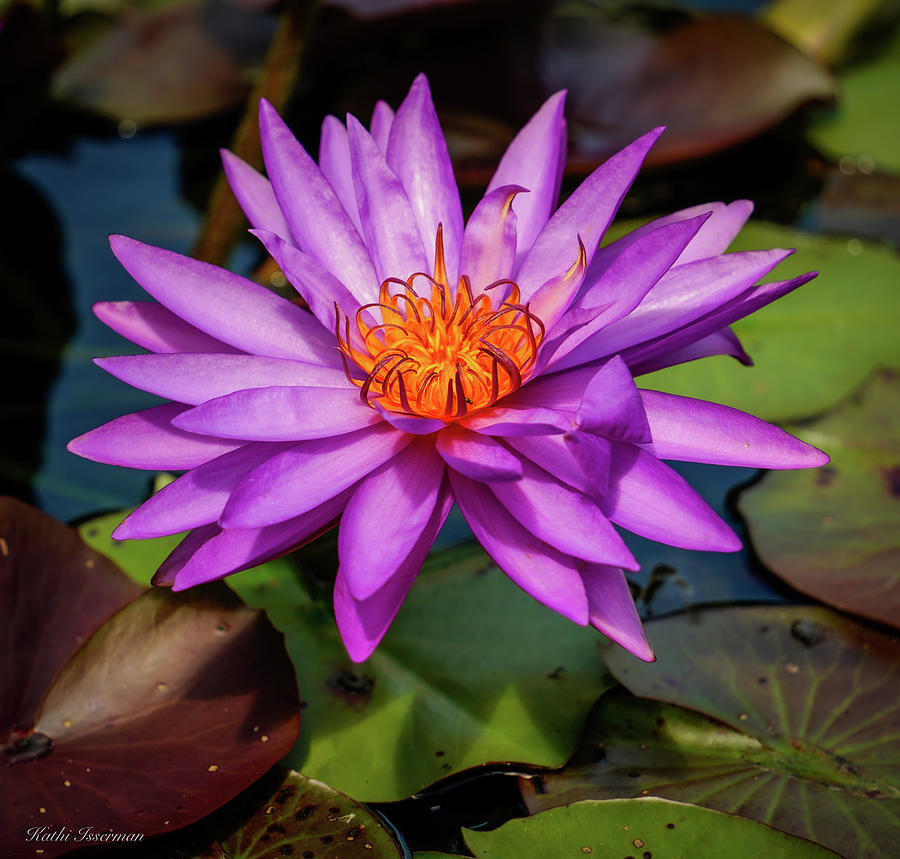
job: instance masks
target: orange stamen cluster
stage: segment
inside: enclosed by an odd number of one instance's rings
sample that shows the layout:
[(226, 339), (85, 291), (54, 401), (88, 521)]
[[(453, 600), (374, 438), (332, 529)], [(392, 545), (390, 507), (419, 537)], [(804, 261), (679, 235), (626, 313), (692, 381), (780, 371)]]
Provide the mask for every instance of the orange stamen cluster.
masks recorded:
[[(348, 376), (358, 387), (361, 400), (374, 407), (375, 402), (390, 411), (446, 420), (459, 419), (488, 406), (520, 387), (535, 362), (539, 345), (544, 334), (543, 324), (520, 301), (520, 290), (514, 282), (505, 279), (486, 286), (480, 294), (473, 294), (468, 277), (462, 275), (454, 299), (449, 291), (443, 260), (441, 233), (439, 227), (434, 278), (419, 271), (405, 281), (390, 277), (380, 285), (379, 301), (359, 308), (354, 322), (360, 337), (351, 336), (351, 319), (337, 314), (336, 336)], [(495, 304), (488, 293), (506, 287), (506, 296)], [(355, 364), (366, 376), (362, 379), (353, 376), (349, 362)], [(380, 309), (381, 322), (375, 322), (372, 309)], [(416, 288), (416, 283), (424, 285), (423, 295)]]

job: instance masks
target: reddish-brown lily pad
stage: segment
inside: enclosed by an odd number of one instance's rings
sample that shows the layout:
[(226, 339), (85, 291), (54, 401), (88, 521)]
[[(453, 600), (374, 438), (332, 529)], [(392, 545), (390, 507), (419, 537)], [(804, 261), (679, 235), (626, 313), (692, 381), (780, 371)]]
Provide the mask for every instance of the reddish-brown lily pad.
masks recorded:
[(34, 508), (15, 499), (4, 497), (0, 499), (0, 640), (4, 670), (0, 688), (0, 729), (28, 728), (32, 725), (37, 708), (53, 677), (90, 635), (108, 618), (144, 590), (101, 554), (85, 545), (75, 531)]
[(767, 566), (799, 590), (838, 607), (900, 627), (900, 377), (885, 370), (870, 380), (859, 392), (818, 421), (791, 428), (793, 433), (828, 451), (832, 460), (827, 467), (811, 472), (769, 472), (762, 481), (741, 496), (740, 507), (746, 517), (755, 548)]
[(605, 653), (610, 670), (633, 693), (680, 707), (604, 696), (594, 714), (587, 740), (565, 769), (524, 786), (532, 811), (588, 797), (657, 795), (691, 802), (759, 820), (791, 834), (814, 840), (846, 856), (874, 859), (894, 852), (900, 816), (900, 643), (896, 638), (860, 625), (824, 608), (783, 607), (710, 609), (650, 622), (646, 628), (659, 661), (648, 666), (610, 648)]
[(543, 84), (547, 91), (569, 88), (568, 115), (577, 161), (587, 159), (589, 165), (655, 126), (666, 125), (668, 130), (648, 156), (648, 164), (666, 163), (712, 153), (773, 127), (807, 101), (831, 98), (835, 87), (829, 74), (816, 62), (760, 24), (745, 18), (713, 15), (689, 19), (659, 34), (625, 20), (610, 20), (607, 13), (587, 5), (572, 4), (557, 11), (547, 22), (542, 50)]
[[(0, 765), (0, 800), (4, 809), (0, 846), (6, 854), (51, 856), (101, 840), (129, 840), (179, 828), (217, 809), (269, 769), (292, 745), (299, 730), (299, 704), (294, 675), (280, 636), (261, 613), (248, 608), (223, 585), (177, 595), (162, 590), (145, 592), (103, 623), (103, 618), (139, 589), (106, 561), (83, 546), (70, 529), (15, 502), (5, 505), (3, 573), (3, 606), (17, 635), (3, 655), (15, 667), (4, 687), (12, 720), (0, 724), (6, 760)], [(61, 643), (43, 651), (42, 640), (54, 641), (53, 626), (67, 611), (74, 616)], [(35, 715), (30, 701), (43, 697)], [(74, 615), (91, 618), (77, 626)], [(46, 600), (53, 610), (41, 612)]]

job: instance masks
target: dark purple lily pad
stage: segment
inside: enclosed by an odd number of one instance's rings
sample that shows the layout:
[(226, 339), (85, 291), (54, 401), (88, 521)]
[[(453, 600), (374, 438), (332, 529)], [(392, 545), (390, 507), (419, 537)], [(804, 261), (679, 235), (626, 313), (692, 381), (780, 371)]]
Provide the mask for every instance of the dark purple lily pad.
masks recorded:
[(83, 546), (72, 530), (16, 502), (5, 502), (0, 557), (10, 640), (4, 656), (16, 669), (8, 673), (2, 730), (6, 759), (0, 766), (0, 791), (4, 813), (0, 845), (15, 856), (41, 851), (47, 858), (89, 843), (107, 832), (134, 838), (177, 829), (215, 810), (268, 770), (292, 745), (299, 730), (299, 705), (293, 670), (284, 650), (283, 640), (261, 613), (248, 608), (223, 585), (179, 595), (164, 591), (147, 591), (102, 623), (105, 617), (140, 590), (105, 559)]
[(896, 729), (900, 707), (900, 646), (896, 638), (859, 625), (821, 607), (714, 608), (647, 623), (648, 635), (660, 660), (648, 666), (608, 648), (605, 656), (610, 669), (632, 693), (700, 711), (707, 716), (670, 706), (606, 695), (594, 712), (588, 737), (567, 768), (524, 786), (532, 812), (586, 797), (657, 795), (687, 801), (762, 821), (791, 834), (814, 840), (846, 856), (879, 858), (894, 851), (900, 816), (900, 736)]
[(85, 545), (76, 532), (36, 509), (12, 498), (0, 498), (0, 635), (5, 671), (0, 688), (0, 730), (31, 727), (39, 703), (54, 676), (92, 633), (106, 620), (144, 590), (101, 554)]
[(832, 458), (828, 466), (813, 472), (772, 472), (740, 497), (740, 510), (745, 514), (756, 551), (767, 566), (797, 589), (840, 608), (900, 627), (900, 377), (885, 370), (875, 376), (855, 395), (821, 419), (791, 429), (795, 434), (827, 450)]

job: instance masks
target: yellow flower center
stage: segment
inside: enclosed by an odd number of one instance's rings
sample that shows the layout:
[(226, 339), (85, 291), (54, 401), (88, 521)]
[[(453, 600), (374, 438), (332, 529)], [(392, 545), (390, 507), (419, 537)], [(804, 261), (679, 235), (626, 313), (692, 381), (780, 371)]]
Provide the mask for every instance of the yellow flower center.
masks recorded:
[[(360, 337), (351, 336), (351, 319), (337, 315), (336, 336), (349, 378), (359, 387), (362, 401), (374, 407), (375, 402), (390, 411), (452, 421), (487, 407), (518, 388), (534, 365), (545, 326), (520, 301), (519, 287), (508, 279), (489, 284), (479, 294), (473, 294), (468, 276), (461, 275), (454, 299), (448, 286), (443, 254), (441, 227), (438, 228), (434, 278), (419, 271), (405, 281), (390, 277), (380, 285), (379, 301), (359, 308), (354, 321)], [(365, 372), (365, 379), (353, 378), (349, 361)], [(382, 322), (376, 323), (367, 310), (379, 307)]]

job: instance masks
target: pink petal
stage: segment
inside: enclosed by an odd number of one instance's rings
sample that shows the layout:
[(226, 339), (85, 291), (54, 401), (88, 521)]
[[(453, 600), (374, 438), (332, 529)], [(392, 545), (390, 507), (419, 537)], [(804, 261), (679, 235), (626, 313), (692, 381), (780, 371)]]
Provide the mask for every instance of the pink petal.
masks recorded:
[(739, 551), (741, 542), (730, 528), (682, 477), (651, 454), (633, 445), (614, 442), (608, 492), (603, 501), (604, 512), (613, 522), (646, 538), (681, 548), (724, 552)]
[(359, 600), (353, 597), (342, 567), (338, 569), (334, 593), (334, 608), (337, 625), (347, 651), (353, 661), (361, 662), (369, 657), (383, 637), (397, 613), (425, 559), (452, 506), (453, 498), (445, 483), (442, 488), (440, 497), (429, 522), (419, 535), (414, 547), (381, 589), (365, 600)]
[(759, 468), (782, 469), (817, 467), (828, 463), (827, 455), (778, 428), (747, 413), (715, 403), (648, 390), (641, 390), (642, 396), (650, 426), (653, 442), (642, 447), (657, 458)]
[(160, 490), (128, 516), (113, 533), (115, 539), (144, 539), (173, 534), (215, 522), (223, 510), (232, 490), (249, 472), (262, 463), (285, 450), (285, 444), (248, 444), (191, 470)]
[(268, 230), (287, 239), (291, 238), (291, 232), (276, 198), (270, 182), (256, 170), (230, 151), (224, 149), (220, 151), (224, 171), (232, 191), (247, 219), (254, 228)]
[(185, 411), (187, 407), (176, 403), (169, 403), (117, 418), (70, 441), (66, 448), (71, 452), (94, 461), (133, 468), (152, 470), (181, 470), (193, 468), (241, 446), (244, 442), (199, 436), (179, 430), (171, 426), (171, 420)]
[[(517, 185), (530, 191), (517, 201), (518, 261), (528, 252), (545, 226), (556, 203), (559, 191), (558, 177), (560, 160), (564, 159), (566, 146), (565, 121), (563, 117), (565, 94), (564, 90), (550, 97), (518, 133), (505, 152), (496, 171), (487, 188), (487, 194), (503, 186)], [(573, 257), (577, 245), (569, 253)]]
[(415, 547), (421, 534), (433, 516), (445, 470), (444, 462), (435, 452), (433, 440), (419, 439), (361, 481), (346, 507), (341, 522), (338, 547), (341, 568), (345, 581), (355, 599), (365, 600), (383, 587), (403, 561)]
[(234, 490), (220, 520), (224, 528), (256, 528), (281, 522), (311, 510), (344, 490), (403, 450), (414, 436), (399, 432), (383, 422), (377, 425), (337, 436), (301, 442), (275, 456), (249, 474)]
[(230, 353), (241, 354), (240, 350), (204, 333), (180, 318), (162, 305), (154, 302), (120, 301), (94, 303), (93, 312), (106, 325), (135, 344), (152, 352), (163, 353), (193, 352), (198, 353)]
[(466, 224), (461, 251), (460, 274), (469, 277), (473, 291), (477, 293), (486, 286), (498, 280), (511, 278), (515, 260), (517, 240), (517, 217), (512, 207), (513, 198), (524, 189), (519, 186), (502, 186), (490, 192), (479, 202)]
[(350, 290), (361, 304), (376, 298), (378, 284), (369, 254), (361, 237), (330, 184), (270, 104), (263, 99), (260, 103), (260, 130), (265, 164), (280, 206), (300, 247), (323, 265)]
[(522, 461), (499, 442), (490, 437), (469, 431), (462, 427), (450, 425), (437, 436), (436, 449), (445, 462), (452, 468), (471, 479), (482, 482), (517, 480), (522, 477)]
[(643, 661), (652, 662), (655, 657), (645, 634), (625, 577), (621, 569), (604, 565), (588, 564), (583, 566), (581, 571), (588, 599), (591, 625)]
[[(587, 262), (591, 260), (600, 240), (636, 175), (647, 152), (663, 130), (655, 129), (613, 156), (591, 174), (555, 213), (537, 237), (521, 264), (516, 280), (522, 290), (523, 300), (528, 300), (541, 285), (570, 267), (578, 252), (579, 238), (585, 247)], [(520, 245), (525, 238), (520, 225)], [(508, 177), (503, 184), (513, 182), (512, 177)], [(519, 212), (519, 224), (524, 216)], [(525, 182), (519, 181), (523, 186), (528, 187)]]
[(346, 388), (302, 387), (281, 386), (242, 390), (205, 402), (175, 418), (174, 425), (187, 431), (226, 438), (238, 438), (256, 441), (285, 441), (322, 438), (339, 435), (383, 422), (378, 412), (361, 403), (355, 391)]
[(418, 229), (414, 213), (401, 182), (387, 164), (384, 155), (370, 135), (354, 117), (348, 116), (348, 129), (353, 173), (364, 237), (371, 253), (375, 271), (379, 283), (390, 277), (404, 280), (414, 273), (428, 271), (427, 257)]
[(309, 313), (253, 282), (220, 268), (121, 236), (111, 236), (110, 241), (114, 253), (125, 268), (144, 289), (178, 316), (208, 334), (247, 352), (275, 358), (287, 358), (338, 367), (339, 362), (334, 347), (334, 338)]
[(523, 478), (519, 481), (490, 483), (490, 489), (512, 516), (531, 534), (564, 554), (599, 563), (607, 563), (636, 570), (639, 566), (619, 535), (594, 501), (570, 487), (564, 485), (528, 460), (523, 460)]
[(120, 356), (94, 359), (94, 363), (117, 378), (139, 389), (182, 403), (197, 404), (241, 390), (279, 385), (313, 386), (355, 389), (341, 370), (303, 362), (252, 355), (159, 354), (154, 355)]
[[(387, 163), (400, 180), (412, 207), (422, 244), (431, 260), (438, 226), (442, 225), (445, 260), (449, 284), (454, 287), (458, 281), (460, 252), (463, 235), (463, 216), (458, 189), (443, 133), (433, 103), (427, 79), (424, 74), (419, 74), (413, 82), (408, 94), (398, 109), (391, 128), (386, 154)], [(433, 265), (428, 271), (434, 273)]]
[(514, 582), (539, 601), (576, 623), (585, 626), (588, 619), (588, 604), (583, 582), (573, 559), (557, 551), (524, 528), (507, 512), (488, 488), (450, 470), (449, 474), (455, 497), (465, 518), (475, 535), (495, 562)]

